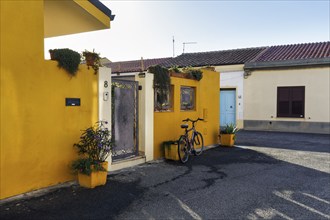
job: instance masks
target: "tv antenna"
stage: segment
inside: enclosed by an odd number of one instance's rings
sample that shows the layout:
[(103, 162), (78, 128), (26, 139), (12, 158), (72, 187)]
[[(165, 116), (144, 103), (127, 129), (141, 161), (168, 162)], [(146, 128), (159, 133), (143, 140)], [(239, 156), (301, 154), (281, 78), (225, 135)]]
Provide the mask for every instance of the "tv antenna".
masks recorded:
[(173, 35), (173, 57), (175, 57), (175, 40)]
[(188, 44), (197, 44), (197, 42), (183, 42), (183, 55), (185, 51), (185, 45)]

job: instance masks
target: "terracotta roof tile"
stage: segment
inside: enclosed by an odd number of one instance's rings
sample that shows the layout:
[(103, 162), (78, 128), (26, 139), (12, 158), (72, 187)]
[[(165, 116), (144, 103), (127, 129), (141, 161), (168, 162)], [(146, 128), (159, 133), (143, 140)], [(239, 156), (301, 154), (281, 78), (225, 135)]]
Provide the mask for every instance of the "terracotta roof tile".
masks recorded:
[(115, 62), (111, 62), (103, 65), (112, 68), (112, 73), (124, 73), (145, 71), (150, 66), (157, 65), (161, 65), (165, 67), (171, 67), (175, 66), (182, 67), (193, 66), (191, 67), (210, 66), (230, 65), (239, 64), (245, 64), (245, 68), (252, 68), (259, 65), (270, 67), (273, 65), (278, 65), (279, 62), (285, 62), (279, 66), (282, 66), (290, 64), (299, 65), (304, 61), (307, 65), (311, 64), (308, 60), (322, 59), (322, 63), (327, 63), (330, 58), (330, 42), (323, 42), (319, 43), (311, 43), (288, 45), (283, 45), (266, 47), (248, 48), (229, 50), (216, 51), (193, 53), (188, 53), (182, 54), (174, 58), (169, 58), (147, 59), (143, 60), (143, 69), (142, 66), (141, 60)]
[(258, 62), (281, 61), (292, 60), (313, 59), (326, 58), (330, 58), (330, 42), (322, 42), (318, 43), (312, 43), (298, 44), (288, 45), (272, 46), (267, 49), (262, 55), (253, 60), (254, 62)]
[(146, 71), (149, 66), (151, 66), (158, 65), (158, 64), (166, 62), (172, 59), (173, 58), (155, 58), (157, 59), (152, 59), (138, 60), (128, 61), (112, 62), (104, 64), (104, 66), (110, 67), (112, 69), (112, 73), (120, 73), (135, 72)]
[(266, 49), (266, 47), (259, 47), (257, 48), (249, 48), (229, 50), (217, 51), (206, 52), (192, 53), (186, 53), (165, 62), (161, 65), (168, 67), (176, 66), (181, 67), (191, 66), (195, 67), (202, 66), (213, 66), (222, 65), (239, 64), (243, 64), (253, 59), (262, 51)]

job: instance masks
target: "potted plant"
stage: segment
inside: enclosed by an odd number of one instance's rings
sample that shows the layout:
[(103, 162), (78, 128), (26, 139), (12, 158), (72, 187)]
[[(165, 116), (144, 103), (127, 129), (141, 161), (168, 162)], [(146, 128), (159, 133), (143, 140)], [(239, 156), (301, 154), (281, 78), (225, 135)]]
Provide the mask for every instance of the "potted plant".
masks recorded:
[(81, 186), (89, 188), (93, 188), (100, 185), (106, 184), (108, 163), (106, 160), (110, 154), (112, 149), (111, 132), (105, 127), (106, 121), (100, 121), (94, 124), (96, 125), (90, 127), (83, 131), (79, 142), (74, 144), (78, 151), (78, 153), (81, 157), (73, 162), (72, 165), (73, 170), (78, 174), (78, 181)]
[(201, 70), (191, 69), (190, 68), (187, 72), (187, 73), (189, 77), (189, 78), (199, 81), (203, 78), (203, 74)]
[(220, 144), (223, 146), (233, 146), (236, 138), (236, 134), (239, 129), (233, 124), (227, 124), (224, 128), (220, 130), (220, 136), (219, 134), (220, 140)]
[(184, 73), (180, 70), (178, 66), (171, 66), (173, 67), (169, 68), (169, 73), (171, 77), (174, 77), (185, 78), (185, 73)]
[(70, 75), (74, 76), (78, 70), (79, 65), (81, 61), (81, 57), (79, 53), (70, 49), (66, 48), (62, 49), (53, 49), (49, 50), (51, 58), (51, 60), (55, 60), (58, 61), (58, 67), (61, 68), (65, 69)]
[(94, 52), (94, 48), (92, 53), (91, 51), (86, 50), (82, 53), (85, 59), (86, 63), (88, 67), (91, 66), (94, 70), (96, 75), (96, 73), (97, 73), (100, 66), (101, 66), (101, 62), (100, 61), (101, 59), (99, 54)]
[(186, 67), (181, 70), (176, 66), (174, 66), (169, 69), (170, 75), (170, 76), (175, 77), (191, 79), (199, 81), (203, 78), (203, 74), (201, 70), (197, 69), (193, 69), (192, 67)]

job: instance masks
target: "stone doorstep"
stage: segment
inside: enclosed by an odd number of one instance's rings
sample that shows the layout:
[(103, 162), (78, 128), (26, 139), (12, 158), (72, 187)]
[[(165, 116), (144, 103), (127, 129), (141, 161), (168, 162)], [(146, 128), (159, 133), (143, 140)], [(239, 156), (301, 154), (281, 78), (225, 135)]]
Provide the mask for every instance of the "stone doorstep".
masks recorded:
[(141, 155), (139, 156), (137, 156), (121, 160), (112, 162), (110, 166), (109, 165), (109, 170), (110, 172), (126, 168), (142, 164), (146, 163), (146, 157)]

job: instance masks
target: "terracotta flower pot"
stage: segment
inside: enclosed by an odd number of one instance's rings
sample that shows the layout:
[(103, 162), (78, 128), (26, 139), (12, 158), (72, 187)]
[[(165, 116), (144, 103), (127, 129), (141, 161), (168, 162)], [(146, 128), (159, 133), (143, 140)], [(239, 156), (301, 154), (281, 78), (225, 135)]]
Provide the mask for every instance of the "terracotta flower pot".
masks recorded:
[(172, 77), (176, 77), (181, 78), (191, 79), (192, 78), (188, 75), (190, 74), (184, 73), (182, 73), (170, 72), (170, 76)]
[(86, 59), (86, 64), (89, 66), (93, 66), (95, 63), (96, 58), (95, 55), (91, 54), (93, 53), (88, 53), (88, 55), (87, 53), (85, 57)]
[(235, 139), (234, 141), (235, 135), (236, 134), (220, 134), (220, 142), (221, 146), (227, 146), (231, 147), (234, 145)]
[(107, 178), (108, 162), (104, 162), (103, 161), (102, 166), (106, 171), (95, 171), (90, 174), (92, 175), (87, 175), (80, 173), (78, 173), (78, 181), (80, 185), (80, 186), (88, 188), (94, 188), (97, 186), (105, 185), (106, 183)]
[(165, 158), (169, 160), (173, 160), (177, 161), (179, 160), (178, 149), (178, 145), (176, 144), (164, 144), (165, 152)]

